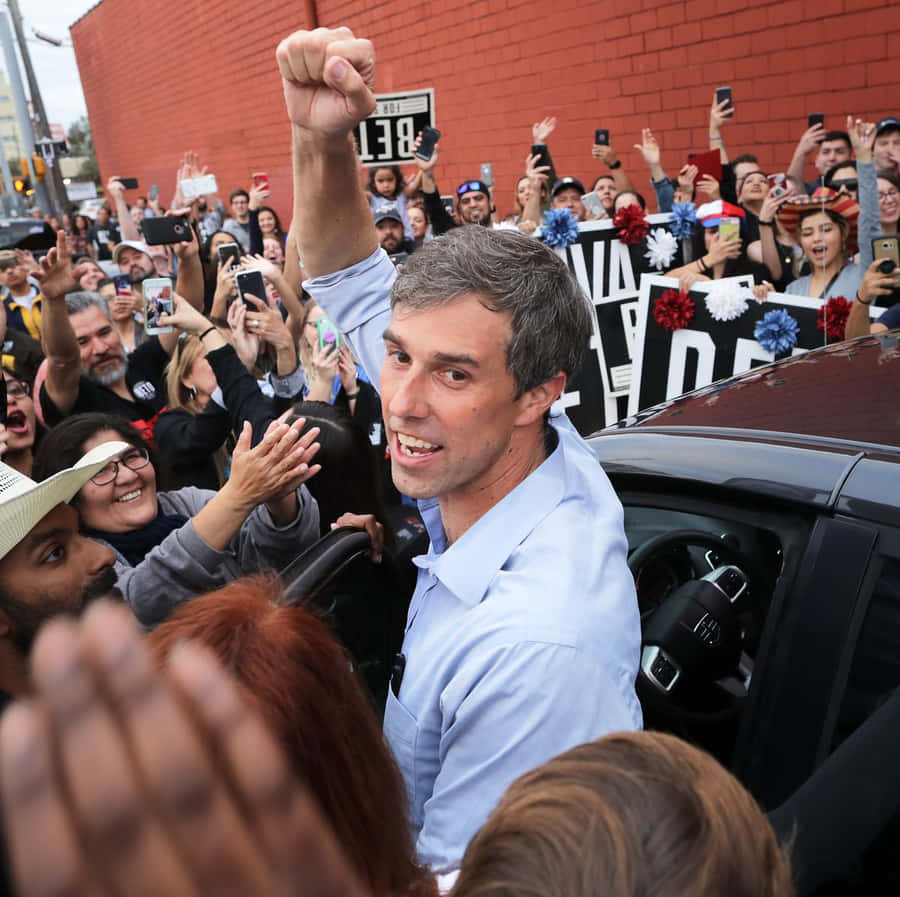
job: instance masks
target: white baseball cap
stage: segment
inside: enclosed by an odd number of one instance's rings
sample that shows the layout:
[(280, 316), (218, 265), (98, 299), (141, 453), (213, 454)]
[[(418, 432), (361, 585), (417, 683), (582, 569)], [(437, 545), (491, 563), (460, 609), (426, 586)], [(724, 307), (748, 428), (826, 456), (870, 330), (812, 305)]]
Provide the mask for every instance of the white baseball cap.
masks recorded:
[(120, 441), (115, 441), (99, 445), (87, 453), (71, 468), (63, 470), (38, 483), (0, 461), (0, 560), (4, 557), (52, 510), (60, 504), (69, 502), (88, 480), (123, 451), (131, 448), (130, 444)]

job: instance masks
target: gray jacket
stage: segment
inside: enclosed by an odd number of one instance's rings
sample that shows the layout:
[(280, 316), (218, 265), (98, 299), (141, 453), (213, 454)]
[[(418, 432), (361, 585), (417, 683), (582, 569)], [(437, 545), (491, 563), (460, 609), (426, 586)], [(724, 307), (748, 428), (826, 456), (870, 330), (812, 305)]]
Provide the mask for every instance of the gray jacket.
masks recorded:
[[(116, 552), (117, 586), (141, 623), (148, 627), (162, 622), (180, 602), (218, 588), (242, 576), (267, 570), (280, 571), (319, 537), (319, 513), (317, 504), (304, 485), (297, 490), (299, 509), (296, 519), (283, 528), (275, 525), (265, 505), (258, 506), (250, 515), (226, 551), (214, 550), (198, 535), (190, 519), (184, 526), (172, 532), (136, 566), (132, 566), (120, 553)], [(181, 514), (191, 518), (212, 499), (216, 492), (188, 487), (176, 491), (158, 494), (160, 510), (165, 514)]]

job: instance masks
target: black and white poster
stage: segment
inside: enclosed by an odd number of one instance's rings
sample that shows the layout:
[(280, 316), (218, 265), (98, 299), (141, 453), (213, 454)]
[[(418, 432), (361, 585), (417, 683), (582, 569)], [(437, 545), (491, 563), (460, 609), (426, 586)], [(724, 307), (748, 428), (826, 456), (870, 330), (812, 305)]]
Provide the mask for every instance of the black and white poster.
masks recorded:
[[(569, 383), (560, 401), (578, 431), (585, 436), (614, 422), (626, 414), (626, 403), (629, 392), (638, 310), (638, 291), (642, 274), (655, 270), (647, 257), (645, 243), (630, 246), (622, 243), (611, 220), (579, 223), (579, 238), (568, 247), (556, 249), (557, 254), (566, 262), (579, 284), (594, 306), (595, 313), (589, 354), (580, 374)], [(646, 216), (652, 228), (666, 228), (671, 216), (666, 213)], [(680, 264), (680, 255), (672, 260), (670, 267)]]
[(427, 126), (435, 126), (434, 91), (433, 87), (419, 90), (376, 95), (376, 109), (353, 131), (362, 163), (369, 167), (407, 164), (413, 161), (413, 148), (417, 133)]
[[(799, 354), (826, 344), (825, 333), (816, 325), (822, 300), (785, 294), (769, 293), (765, 302), (758, 303), (746, 289), (720, 281), (699, 282), (690, 291), (689, 297), (693, 302), (693, 316), (687, 325), (675, 330), (666, 329), (658, 323), (654, 315), (655, 305), (668, 290), (678, 291), (678, 280), (657, 276), (645, 276), (641, 283), (633, 371), (627, 411), (629, 415), (692, 390), (781, 358)], [(767, 351), (754, 335), (757, 324), (770, 312), (785, 312), (796, 324), (795, 343), (780, 352)], [(733, 315), (739, 307), (744, 309), (731, 320), (720, 320), (712, 315), (718, 305), (731, 305)], [(870, 311), (873, 318), (881, 313), (880, 308)], [(715, 296), (711, 303), (706, 302), (709, 296)]]

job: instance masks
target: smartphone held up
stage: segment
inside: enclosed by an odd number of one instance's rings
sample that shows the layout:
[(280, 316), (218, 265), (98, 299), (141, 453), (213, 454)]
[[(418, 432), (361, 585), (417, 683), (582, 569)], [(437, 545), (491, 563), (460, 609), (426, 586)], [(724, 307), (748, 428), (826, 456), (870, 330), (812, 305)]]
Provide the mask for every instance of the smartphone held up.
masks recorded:
[(171, 314), (173, 310), (173, 293), (172, 282), (170, 278), (151, 278), (142, 281), (142, 287), (144, 314), (144, 331), (149, 334), (160, 334), (171, 333), (173, 327), (160, 325), (160, 314)]
[(260, 271), (253, 270), (246, 270), (237, 272), (235, 279), (238, 294), (249, 311), (258, 311), (257, 306), (244, 297), (253, 296), (265, 304), (267, 299), (264, 278)]
[(730, 118), (734, 116), (734, 109), (732, 91), (731, 86), (721, 86), (716, 88), (715, 101), (718, 106), (727, 100), (727, 105), (723, 114), (725, 117)]
[(145, 242), (149, 245), (168, 245), (183, 242), (190, 242), (193, 238), (193, 232), (187, 216), (177, 216), (168, 215), (143, 218), (142, 227)]

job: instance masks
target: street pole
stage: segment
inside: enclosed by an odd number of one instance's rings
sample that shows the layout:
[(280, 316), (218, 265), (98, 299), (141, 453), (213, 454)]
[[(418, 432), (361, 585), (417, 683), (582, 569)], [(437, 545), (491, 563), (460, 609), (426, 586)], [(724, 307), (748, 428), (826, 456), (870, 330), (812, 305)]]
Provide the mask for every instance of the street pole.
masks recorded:
[[(38, 138), (52, 139), (48, 120), (38, 84), (33, 69), (23, 29), (22, 22), (17, 0), (6, 0), (21, 55), (37, 126), (39, 131)], [(58, 164), (46, 165), (45, 179), (53, 207), (53, 214), (60, 214), (67, 195)], [(35, 142), (32, 138), (28, 156), (35, 151)]]
[(47, 194), (43, 185), (37, 179), (30, 148), (34, 143), (34, 136), (23, 87), (11, 29), (6, 11), (0, 7), (0, 43), (2, 43), (8, 77), (19, 126), (26, 148), (23, 156), (27, 161), (28, 171), (23, 171), (22, 176), (29, 176), (36, 192), (39, 206), (43, 212), (48, 213), (50, 208)]

